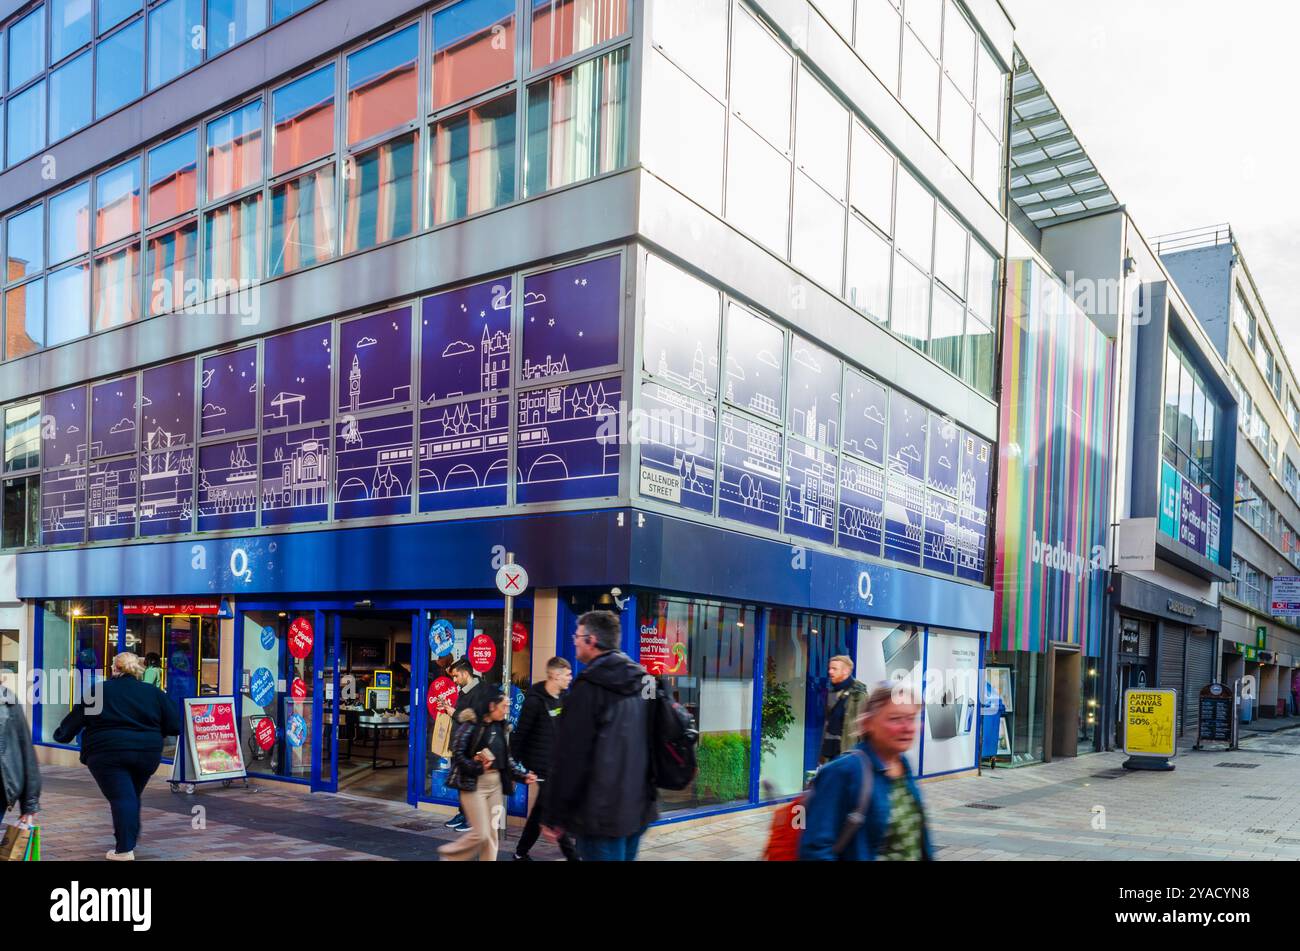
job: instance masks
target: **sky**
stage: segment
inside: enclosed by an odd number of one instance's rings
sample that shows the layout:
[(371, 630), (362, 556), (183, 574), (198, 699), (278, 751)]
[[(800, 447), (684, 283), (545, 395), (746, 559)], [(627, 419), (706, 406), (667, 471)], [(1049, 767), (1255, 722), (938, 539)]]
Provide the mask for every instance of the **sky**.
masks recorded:
[(1297, 87), (1295, 37), (1300, 34), (1300, 4), (1277, 0), (1033, 0), (1001, 0), (1015, 23), (1017, 42), (1106, 181), (1148, 239), (1169, 232), (1229, 222), (1294, 371), (1300, 372), (1300, 256), (1294, 251), (1300, 226), (1300, 193), (1293, 174), (1300, 159), (1300, 123), (1292, 118)]

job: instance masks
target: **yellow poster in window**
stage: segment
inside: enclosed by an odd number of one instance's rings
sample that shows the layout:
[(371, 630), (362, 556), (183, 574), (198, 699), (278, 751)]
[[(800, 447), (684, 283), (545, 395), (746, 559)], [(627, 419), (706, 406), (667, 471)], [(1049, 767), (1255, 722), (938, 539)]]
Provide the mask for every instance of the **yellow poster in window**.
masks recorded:
[(1131, 689), (1126, 691), (1124, 698), (1125, 736), (1125, 753), (1132, 756), (1173, 757), (1176, 753), (1176, 691), (1171, 688), (1155, 689)]

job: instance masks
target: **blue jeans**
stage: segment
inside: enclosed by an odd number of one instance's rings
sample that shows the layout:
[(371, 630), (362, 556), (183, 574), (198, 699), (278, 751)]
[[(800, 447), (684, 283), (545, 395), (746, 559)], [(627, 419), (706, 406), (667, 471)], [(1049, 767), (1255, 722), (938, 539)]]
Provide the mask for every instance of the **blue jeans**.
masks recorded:
[(644, 827), (639, 833), (625, 837), (582, 836), (576, 837), (576, 845), (579, 858), (584, 861), (632, 862), (636, 860), (640, 840), (645, 831)]
[(160, 763), (160, 753), (117, 752), (97, 754), (87, 758), (86, 765), (110, 806), (115, 834), (115, 850), (118, 854), (135, 850), (141, 827), (141, 794)]

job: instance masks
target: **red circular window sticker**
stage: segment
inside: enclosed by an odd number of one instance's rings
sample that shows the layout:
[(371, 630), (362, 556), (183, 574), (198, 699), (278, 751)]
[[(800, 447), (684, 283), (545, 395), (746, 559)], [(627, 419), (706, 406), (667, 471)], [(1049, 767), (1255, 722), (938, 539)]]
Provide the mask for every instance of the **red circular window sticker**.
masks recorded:
[(262, 750), (269, 750), (275, 744), (277, 735), (275, 723), (270, 717), (264, 717), (259, 721), (255, 731), (255, 738), (258, 745)]
[(491, 638), (485, 634), (478, 634), (471, 641), (468, 652), (469, 662), (474, 669), (481, 673), (490, 670), (494, 665), (496, 658), (496, 648)]
[(515, 621), (512, 625), (511, 640), (513, 652), (521, 652), (527, 649), (529, 634), (527, 627), (520, 621)]
[(300, 678), (295, 677), (291, 684), (291, 695), (294, 700), (302, 700), (307, 697), (308, 689), (306, 683)]
[(459, 692), (454, 682), (446, 676), (441, 676), (434, 680), (429, 687), (427, 697), (427, 707), (430, 716), (436, 716), (439, 712), (439, 708), (444, 702), (454, 707), (457, 700)]
[(289, 628), (288, 647), (290, 652), (295, 658), (302, 659), (310, 655), (314, 644), (314, 632), (311, 622), (305, 617), (297, 617), (291, 624)]

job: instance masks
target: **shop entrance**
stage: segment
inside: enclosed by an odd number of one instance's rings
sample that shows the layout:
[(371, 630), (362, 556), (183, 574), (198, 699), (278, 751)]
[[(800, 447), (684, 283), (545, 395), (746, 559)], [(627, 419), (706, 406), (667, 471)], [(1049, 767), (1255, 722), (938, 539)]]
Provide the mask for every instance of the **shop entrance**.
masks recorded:
[(1047, 698), (1046, 725), (1050, 733), (1045, 742), (1045, 763), (1059, 757), (1076, 757), (1078, 752), (1079, 717), (1082, 658), (1078, 645), (1050, 644), (1048, 680), (1050, 691)]

